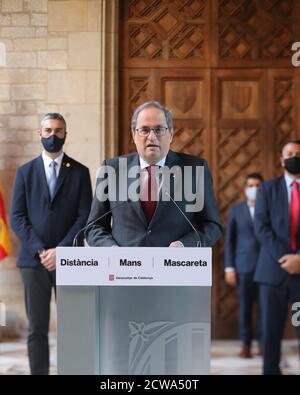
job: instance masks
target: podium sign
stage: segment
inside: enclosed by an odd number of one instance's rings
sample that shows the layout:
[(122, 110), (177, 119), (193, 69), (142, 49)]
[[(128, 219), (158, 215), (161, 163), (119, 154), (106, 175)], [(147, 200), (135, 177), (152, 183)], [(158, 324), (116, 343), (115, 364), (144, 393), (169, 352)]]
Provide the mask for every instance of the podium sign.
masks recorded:
[(183, 248), (115, 247), (62, 247), (57, 249), (57, 280), (58, 374), (130, 374), (208, 374), (210, 370), (211, 268), (211, 248)]
[(152, 248), (148, 247), (138, 248), (127, 247), (119, 248), (105, 247), (99, 248), (95, 247), (87, 248), (83, 247), (73, 248), (57, 248), (57, 285), (108, 286), (211, 286), (211, 248)]

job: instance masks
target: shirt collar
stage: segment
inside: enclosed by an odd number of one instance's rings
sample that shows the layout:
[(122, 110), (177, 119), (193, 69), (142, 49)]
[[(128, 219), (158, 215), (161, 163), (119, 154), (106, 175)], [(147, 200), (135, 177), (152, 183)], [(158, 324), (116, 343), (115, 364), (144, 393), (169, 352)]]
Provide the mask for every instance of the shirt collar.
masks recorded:
[[(45, 165), (45, 167), (49, 167), (50, 163), (54, 160), (48, 156), (43, 149), (42, 156), (43, 160)], [(64, 152), (62, 152), (58, 157), (54, 159), (58, 166), (58, 168), (60, 168), (64, 154)]]
[(284, 176), (287, 187), (288, 188), (290, 187), (293, 181), (296, 181), (300, 186), (300, 178), (297, 178), (296, 180), (290, 177), (289, 175), (285, 174), (284, 175)]
[[(141, 169), (145, 169), (145, 168), (150, 166), (143, 158), (139, 156), (140, 165)], [(161, 160), (154, 164), (157, 166), (161, 166), (160, 167), (164, 166), (166, 161), (166, 157), (162, 158)]]

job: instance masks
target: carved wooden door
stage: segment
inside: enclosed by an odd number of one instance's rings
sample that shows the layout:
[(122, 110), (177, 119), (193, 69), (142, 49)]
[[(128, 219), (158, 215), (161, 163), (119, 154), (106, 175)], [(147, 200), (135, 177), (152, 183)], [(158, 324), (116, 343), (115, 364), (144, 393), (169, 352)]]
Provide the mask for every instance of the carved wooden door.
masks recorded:
[[(299, 97), (296, 93), (296, 86), (299, 92), (299, 71), (291, 65), (291, 46), (294, 41), (300, 41), (300, 35), (297, 30), (300, 24), (299, 2), (288, 0), (122, 0), (120, 14), (121, 25), (120, 42), (120, 115), (122, 130), (120, 134), (120, 153), (127, 153), (133, 149), (130, 134), (130, 115), (138, 105), (147, 100), (158, 99), (173, 110), (175, 131), (172, 149), (206, 157), (212, 173), (222, 221), (225, 226), (228, 207), (243, 199), (244, 176), (249, 172), (258, 171), (268, 178), (280, 173), (278, 154), (283, 141), (300, 135), (295, 123), (299, 117)], [(216, 338), (236, 335), (237, 325), (237, 305), (235, 292), (223, 282), (223, 239), (214, 249), (213, 290), (213, 334)]]

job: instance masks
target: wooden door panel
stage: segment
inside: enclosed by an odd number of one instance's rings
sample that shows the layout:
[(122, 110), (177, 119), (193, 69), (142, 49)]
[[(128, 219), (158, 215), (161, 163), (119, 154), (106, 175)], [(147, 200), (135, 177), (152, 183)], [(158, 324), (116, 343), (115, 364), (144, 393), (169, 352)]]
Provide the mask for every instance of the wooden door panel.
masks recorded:
[(123, 24), (124, 50), (124, 58), (122, 59), (125, 67), (137, 67), (142, 68), (147, 67), (148, 62), (151, 62), (152, 67), (181, 67), (183, 61), (190, 66), (199, 66), (203, 67), (207, 66), (209, 4), (209, 0), (195, 0), (191, 1), (173, 0), (132, 0), (121, 2), (121, 10), (122, 16), (126, 22)]
[[(217, 70), (213, 72), (212, 91), (213, 100), (212, 119), (214, 139), (213, 162), (213, 174), (221, 220), (225, 230), (228, 211), (230, 206), (243, 199), (243, 191), (246, 173), (255, 172), (264, 172), (264, 161), (265, 155), (264, 148), (264, 110), (262, 97), (264, 85), (264, 71), (249, 69), (243, 70), (226, 70)], [(215, 337), (227, 337), (237, 332), (238, 311), (236, 291), (224, 283), (224, 254), (223, 240), (220, 240), (215, 251), (215, 263), (213, 273), (213, 299), (219, 302), (214, 306), (213, 317), (214, 324), (213, 329)]]
[(295, 19), (295, 1), (291, 0), (252, 1), (246, 0), (237, 1), (233, 0), (215, 0), (213, 3), (213, 12), (215, 19), (214, 29), (216, 29), (215, 35), (217, 43), (217, 47), (214, 53), (215, 64), (219, 67), (239, 67), (275, 67), (290, 67), (290, 48), (295, 39), (296, 20)]
[(164, 70), (159, 70), (160, 80), (161, 101), (172, 110), (174, 121), (174, 139), (172, 145), (172, 149), (199, 156), (204, 156), (209, 160), (211, 156), (210, 147), (211, 149), (211, 136), (208, 131), (210, 127), (210, 72), (206, 70), (185, 69), (185, 70)]
[(273, 156), (269, 165), (273, 170), (273, 175), (278, 175), (282, 174), (282, 169), (279, 162), (279, 158), (281, 154), (281, 148), (284, 142), (293, 139), (297, 137), (296, 117), (297, 109), (299, 106), (299, 99), (296, 94), (295, 78), (294, 77), (294, 69), (269, 69), (267, 72), (267, 100), (266, 100), (268, 108), (266, 113), (268, 126), (267, 135), (268, 140), (272, 139), (274, 145)]
[[(122, 0), (120, 10), (121, 27), (120, 32), (120, 102), (122, 131), (120, 135), (120, 155), (135, 149), (131, 141), (130, 120), (132, 112), (138, 105), (147, 100), (159, 100), (172, 109), (174, 117), (174, 138), (171, 149), (205, 157), (211, 169), (222, 222), (225, 226), (229, 207), (243, 199), (244, 178), (247, 173), (257, 171), (269, 178), (282, 173), (278, 160), (282, 144), (288, 139), (300, 137), (300, 94), (300, 68), (293, 68), (291, 64), (291, 43), (300, 40), (300, 3), (294, 0), (271, 0), (265, 1), (247, 0)], [(235, 291), (224, 283), (223, 252), (223, 239), (214, 249), (213, 288), (212, 308), (214, 337), (237, 337), (237, 301)]]

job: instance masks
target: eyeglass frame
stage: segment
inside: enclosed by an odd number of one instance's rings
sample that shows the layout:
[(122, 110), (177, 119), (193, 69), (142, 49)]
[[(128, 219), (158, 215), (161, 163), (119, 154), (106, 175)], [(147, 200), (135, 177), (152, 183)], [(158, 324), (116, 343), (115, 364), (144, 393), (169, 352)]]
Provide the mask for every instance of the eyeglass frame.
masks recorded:
[[(151, 131), (153, 131), (156, 137), (162, 137), (166, 135), (167, 130), (170, 128), (162, 126), (158, 126), (152, 127), (144, 126), (140, 128), (136, 128), (135, 130), (141, 138), (142, 137), (147, 137), (150, 135)], [(148, 129), (148, 133), (146, 134), (140, 134), (140, 133), (142, 129)], [(162, 130), (163, 128), (164, 132), (162, 134), (158, 134), (157, 131), (158, 130)]]

